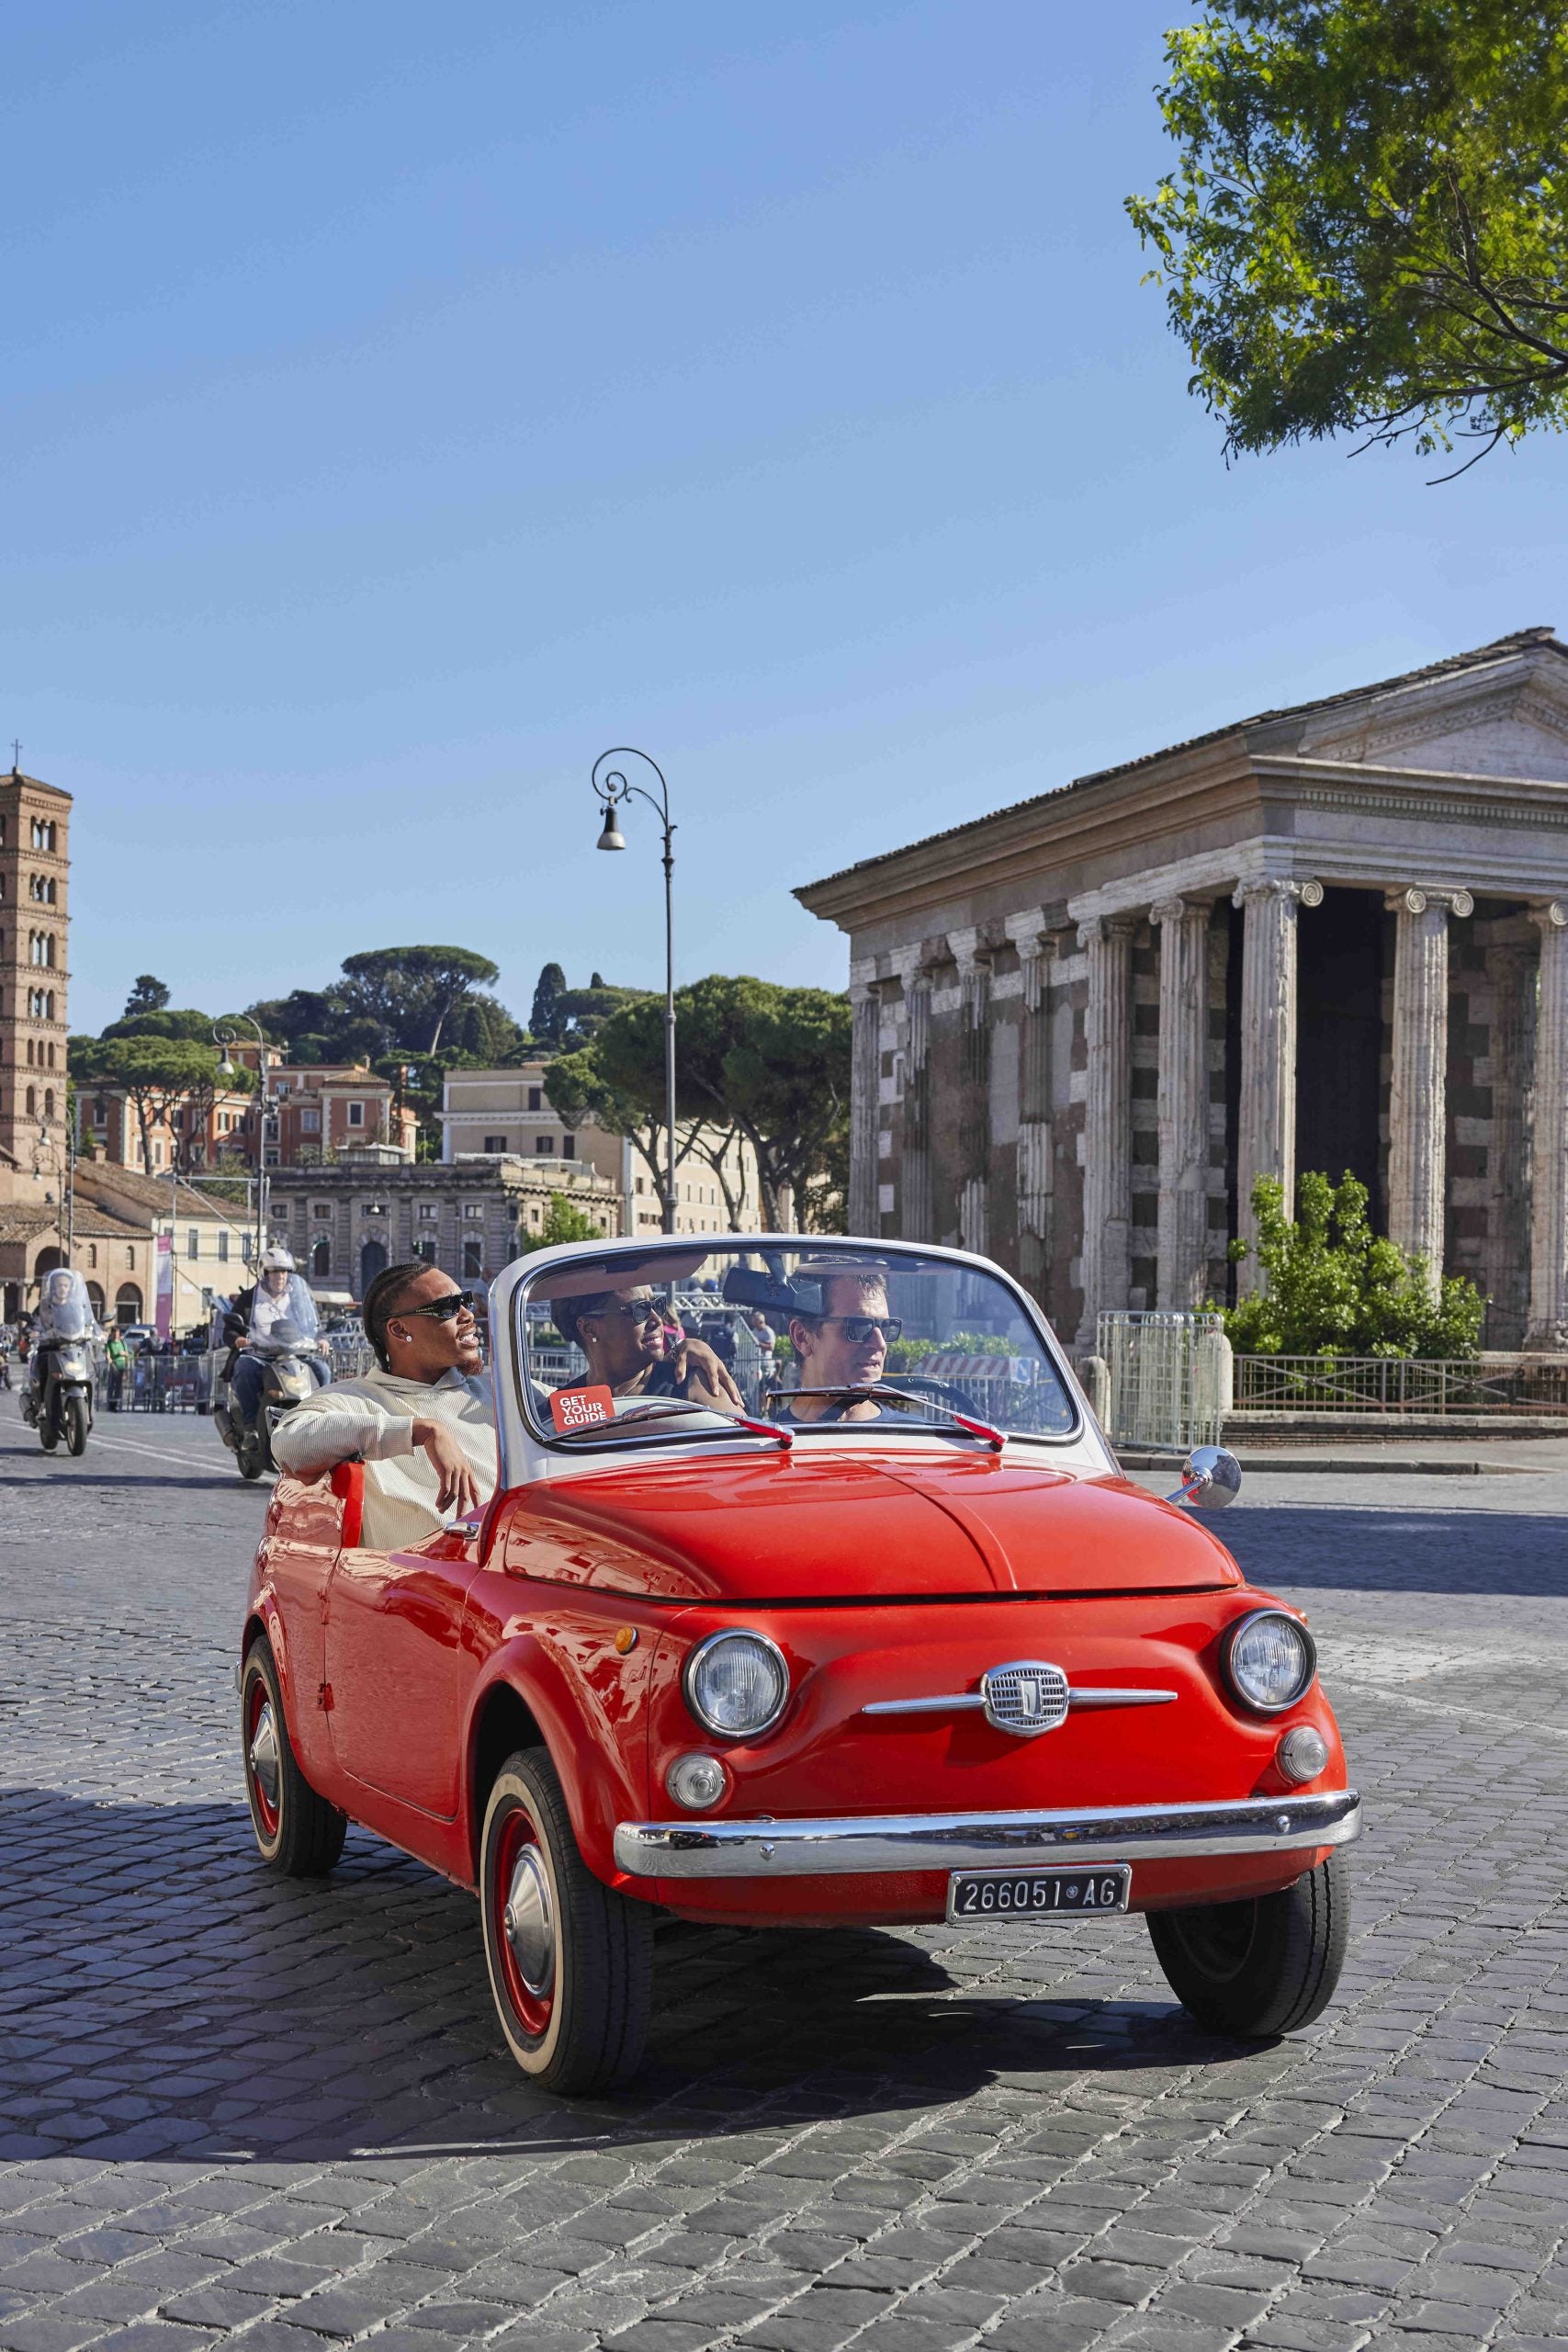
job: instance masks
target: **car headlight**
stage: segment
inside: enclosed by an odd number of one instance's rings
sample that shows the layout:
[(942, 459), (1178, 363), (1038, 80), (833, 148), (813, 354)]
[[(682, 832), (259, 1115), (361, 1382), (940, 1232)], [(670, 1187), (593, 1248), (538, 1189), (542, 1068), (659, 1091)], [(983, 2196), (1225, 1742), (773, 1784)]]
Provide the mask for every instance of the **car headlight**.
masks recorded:
[(686, 1702), (694, 1718), (715, 1736), (734, 1739), (755, 1737), (769, 1729), (781, 1716), (789, 1696), (789, 1672), (780, 1650), (766, 1637), (751, 1632), (726, 1632), (711, 1635), (694, 1649), (686, 1664), (683, 1679)]
[(1303, 1623), (1280, 1610), (1266, 1609), (1254, 1611), (1237, 1620), (1224, 1636), (1222, 1651), (1223, 1670), (1234, 1693), (1248, 1709), (1264, 1713), (1277, 1713), (1295, 1704), (1309, 1687), (1315, 1672), (1315, 1645)]

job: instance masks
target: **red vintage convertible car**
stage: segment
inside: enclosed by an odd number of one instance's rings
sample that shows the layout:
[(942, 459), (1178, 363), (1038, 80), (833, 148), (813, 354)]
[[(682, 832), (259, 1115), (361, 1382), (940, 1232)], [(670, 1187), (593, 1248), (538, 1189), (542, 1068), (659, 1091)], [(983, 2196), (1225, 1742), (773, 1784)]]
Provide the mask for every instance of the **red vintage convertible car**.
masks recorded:
[[(647, 2030), (654, 1915), (769, 1926), (1042, 1920), (1100, 1935), (1108, 1915), (1142, 1911), (1169, 1984), (1198, 2019), (1235, 2036), (1270, 2036), (1310, 2023), (1335, 1991), (1348, 1923), (1342, 1848), (1358, 1835), (1359, 1810), (1303, 1617), (1249, 1585), (1201, 1521), (1125, 1481), (1039, 1310), (997, 1266), (961, 1252), (895, 1243), (737, 1236), (549, 1249), (515, 1262), (492, 1288), (490, 1324), (502, 1476), (486, 1510), (401, 1554), (360, 1545), (358, 1465), (317, 1485), (278, 1484), (249, 1589), (240, 1668), (246, 1791), (263, 1858), (293, 1875), (328, 1871), (352, 1819), (476, 1893), (500, 2023), (519, 2065), (558, 2092), (597, 2090), (634, 2071)], [(1208, 1449), (1174, 1501), (1228, 1501), (1237, 1481), (1232, 1458)]]

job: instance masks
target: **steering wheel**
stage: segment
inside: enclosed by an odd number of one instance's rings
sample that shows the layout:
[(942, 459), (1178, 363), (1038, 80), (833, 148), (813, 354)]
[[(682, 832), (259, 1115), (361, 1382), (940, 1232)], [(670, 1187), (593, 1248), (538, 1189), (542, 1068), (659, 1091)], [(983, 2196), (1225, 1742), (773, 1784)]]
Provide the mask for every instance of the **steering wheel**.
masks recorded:
[(980, 1409), (972, 1398), (952, 1383), (935, 1376), (908, 1374), (885, 1375), (886, 1385), (918, 1395), (929, 1396), (934, 1402), (972, 1418), (979, 1414)]

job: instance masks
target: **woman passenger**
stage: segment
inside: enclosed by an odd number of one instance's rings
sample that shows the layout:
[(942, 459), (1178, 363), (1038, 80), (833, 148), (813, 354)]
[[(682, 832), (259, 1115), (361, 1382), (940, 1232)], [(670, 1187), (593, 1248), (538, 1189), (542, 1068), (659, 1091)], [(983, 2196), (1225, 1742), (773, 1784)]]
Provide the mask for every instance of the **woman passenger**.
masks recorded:
[(709, 1344), (683, 1334), (678, 1325), (666, 1326), (664, 1304), (646, 1285), (551, 1300), (551, 1314), (563, 1338), (580, 1347), (589, 1362), (586, 1375), (559, 1385), (565, 1388), (606, 1385), (616, 1396), (677, 1396), (722, 1410), (744, 1411), (744, 1399)]

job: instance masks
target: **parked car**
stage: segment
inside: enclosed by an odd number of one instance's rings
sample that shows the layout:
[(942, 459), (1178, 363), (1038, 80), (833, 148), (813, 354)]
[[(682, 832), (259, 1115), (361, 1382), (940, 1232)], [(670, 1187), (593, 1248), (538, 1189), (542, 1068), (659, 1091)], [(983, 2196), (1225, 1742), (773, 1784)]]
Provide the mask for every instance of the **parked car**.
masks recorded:
[(146, 1347), (157, 1345), (157, 1334), (154, 1327), (144, 1323), (133, 1323), (120, 1327), (120, 1336), (128, 1350), (134, 1355)]
[[(520, 2067), (558, 2092), (598, 2090), (635, 2070), (647, 2026), (653, 1916), (773, 1927), (917, 1923), (1099, 1935), (1141, 1912), (1175, 1994), (1206, 2026), (1246, 2038), (1308, 2025), (1335, 1991), (1349, 1916), (1344, 1859), (1360, 1814), (1303, 1617), (1248, 1583), (1210, 1530), (1179, 1506), (1228, 1502), (1240, 1480), (1233, 1458), (1208, 1448), (1169, 1502), (1125, 1480), (1039, 1309), (998, 1267), (962, 1252), (883, 1241), (736, 1237), (579, 1244), (529, 1254), (501, 1275), (490, 1298), (502, 1477), (488, 1509), (401, 1554), (360, 1545), (361, 1465), (312, 1485), (279, 1480), (252, 1578), (238, 1659), (245, 1778), (257, 1845), (275, 1870), (308, 1877), (332, 1869), (352, 1819), (479, 1894), (485, 1957), (501, 2027)], [(743, 1413), (682, 1343), (676, 1300), (698, 1277), (790, 1339), (793, 1378)], [(962, 1379), (920, 1374), (927, 1356), (970, 1367)]]

